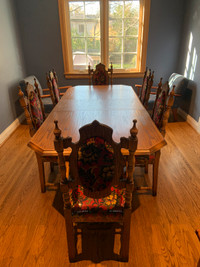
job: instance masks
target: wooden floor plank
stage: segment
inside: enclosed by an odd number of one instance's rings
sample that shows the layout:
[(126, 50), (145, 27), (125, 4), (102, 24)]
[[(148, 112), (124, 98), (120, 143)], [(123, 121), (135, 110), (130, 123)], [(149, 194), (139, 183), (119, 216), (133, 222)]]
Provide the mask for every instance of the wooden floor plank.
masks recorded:
[[(166, 140), (168, 145), (162, 149), (159, 171), (158, 192), (157, 197), (152, 197), (151, 192), (134, 192), (133, 199), (133, 208), (131, 224), (130, 253), (129, 263), (119, 262), (112, 251), (112, 246), (116, 247), (114, 251), (119, 251), (120, 238), (113, 235), (109, 230), (99, 233), (83, 232), (83, 241), (79, 236), (78, 245), (85, 253), (77, 263), (69, 264), (62, 199), (59, 189), (53, 189), (49, 188), (45, 194), (41, 194), (36, 159), (34, 153), (26, 146), (30, 138), (27, 125), (21, 125), (5, 143), (0, 149), (0, 267), (9, 266), (119, 266), (147, 267), (151, 266), (155, 267), (166, 266), (200, 266), (200, 243), (194, 231), (200, 228), (200, 136), (185, 121), (167, 124)], [(49, 164), (45, 164), (46, 175), (51, 180), (56, 175), (58, 180), (57, 168), (55, 173), (50, 173)], [(141, 179), (138, 174), (135, 179)], [(153, 170), (149, 166), (149, 173)]]

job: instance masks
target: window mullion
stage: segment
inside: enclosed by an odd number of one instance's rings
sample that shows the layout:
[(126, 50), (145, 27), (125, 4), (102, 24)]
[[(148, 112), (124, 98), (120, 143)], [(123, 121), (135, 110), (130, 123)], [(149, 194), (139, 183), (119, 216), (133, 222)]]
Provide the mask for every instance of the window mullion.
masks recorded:
[(109, 0), (101, 0), (100, 3), (100, 10), (101, 14), (100, 14), (101, 32), (101, 60), (104, 65), (108, 68), (108, 54), (109, 48), (108, 50), (109, 44), (108, 38), (109, 24), (108, 18), (109, 10)]

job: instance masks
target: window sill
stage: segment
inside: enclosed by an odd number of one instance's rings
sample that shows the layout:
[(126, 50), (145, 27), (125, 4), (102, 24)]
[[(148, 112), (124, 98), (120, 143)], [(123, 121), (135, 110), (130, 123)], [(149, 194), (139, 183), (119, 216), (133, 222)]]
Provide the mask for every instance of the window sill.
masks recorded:
[[(144, 72), (114, 72), (112, 76), (114, 78), (140, 78), (144, 76)], [(65, 78), (68, 79), (89, 79), (89, 77), (88, 73), (83, 73), (85, 72), (79, 73), (74, 73), (70, 72), (72, 73), (64, 73)]]

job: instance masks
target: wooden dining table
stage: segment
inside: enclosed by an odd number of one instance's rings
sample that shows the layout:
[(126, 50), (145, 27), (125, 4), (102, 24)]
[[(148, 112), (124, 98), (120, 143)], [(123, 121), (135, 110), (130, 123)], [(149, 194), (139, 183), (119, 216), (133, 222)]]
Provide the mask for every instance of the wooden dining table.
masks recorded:
[[(137, 119), (138, 137), (138, 146), (136, 151), (136, 155), (155, 155), (155, 162), (153, 166), (153, 182), (152, 189), (154, 196), (157, 188), (158, 170), (161, 148), (166, 145), (166, 142), (149, 115), (131, 86), (125, 85), (103, 85), (98, 86), (82, 85), (69, 88), (58, 103), (53, 109), (44, 122), (35, 134), (29, 141), (28, 146), (35, 151), (38, 163), (39, 175), (41, 187), (41, 191), (45, 193), (46, 187), (44, 169), (44, 162), (57, 162), (57, 154), (54, 148), (54, 120), (58, 120), (58, 125), (62, 132), (63, 137), (71, 136), (73, 142), (79, 141), (79, 128), (95, 120), (107, 125), (113, 129), (113, 140), (119, 142), (121, 137), (128, 137), (133, 124), (133, 120)], [(68, 149), (64, 152), (66, 156), (69, 156), (71, 151), (72, 150)], [(125, 149), (122, 153), (126, 154)]]

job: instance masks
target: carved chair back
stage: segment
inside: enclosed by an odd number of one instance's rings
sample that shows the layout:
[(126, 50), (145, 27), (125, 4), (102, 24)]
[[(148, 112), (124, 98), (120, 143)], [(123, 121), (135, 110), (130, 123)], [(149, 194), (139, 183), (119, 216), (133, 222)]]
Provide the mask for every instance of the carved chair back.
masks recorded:
[(109, 84), (109, 80), (110, 78), (110, 83), (112, 86), (112, 81), (113, 67), (111, 62), (111, 67), (107, 70), (105, 69), (105, 65), (101, 63), (100, 63), (96, 65), (96, 69), (94, 70), (90, 68), (90, 65), (88, 65), (89, 83), (90, 85), (91, 83), (91, 79), (93, 85), (107, 85)]
[(154, 70), (151, 74), (151, 70), (147, 68), (144, 75), (143, 82), (141, 90), (140, 99), (142, 103), (145, 107), (147, 110), (148, 105), (148, 101), (150, 96), (151, 88), (153, 84), (154, 74)]
[(33, 136), (34, 134), (42, 124), (44, 122), (45, 118), (44, 108), (43, 103), (40, 97), (40, 93), (38, 89), (38, 88), (33, 89), (35, 88), (31, 85), (27, 81), (25, 91), (25, 96), (22, 91), (20, 86), (18, 87), (19, 91), (18, 96), (19, 94), (19, 99), (21, 107), (24, 109), (25, 116), (28, 124), (29, 126), (30, 135)]
[(58, 80), (57, 75), (55, 71), (56, 70), (52, 70), (50, 71), (48, 72), (50, 73), (46, 73), (46, 75), (47, 85), (50, 91), (51, 98), (54, 106), (59, 102), (60, 98), (60, 91), (58, 85)]
[(162, 87), (158, 88), (158, 89), (152, 115), (152, 119), (156, 125), (158, 129), (159, 129), (163, 136), (165, 136), (165, 127), (168, 121), (170, 113), (170, 111), (174, 101), (174, 97), (175, 91), (174, 92), (175, 86), (174, 87), (170, 93), (170, 95), (168, 95), (169, 93), (169, 85), (167, 81)]
[[(86, 125), (79, 129), (80, 139), (77, 143), (73, 143), (71, 137), (63, 138), (61, 135), (61, 131), (58, 127), (58, 121), (55, 121), (55, 128), (54, 132), (55, 136), (54, 146), (58, 154), (58, 160), (61, 176), (61, 182), (60, 184), (63, 195), (66, 224), (69, 256), (72, 261), (76, 253), (76, 245), (74, 234), (73, 222), (119, 222), (124, 223), (124, 229), (122, 232), (122, 241), (121, 254), (127, 261), (129, 246), (131, 205), (133, 186), (133, 174), (135, 163), (135, 151), (137, 147), (137, 135), (136, 120), (134, 120), (134, 124), (130, 132), (131, 134), (129, 138), (122, 137), (119, 144), (112, 140), (113, 129), (94, 120), (91, 124)], [(63, 153), (66, 148), (71, 148), (71, 152), (69, 160), (69, 176), (67, 175), (66, 160)], [(122, 147), (130, 150), (127, 163), (121, 152)], [(126, 173), (123, 171), (127, 164)]]

